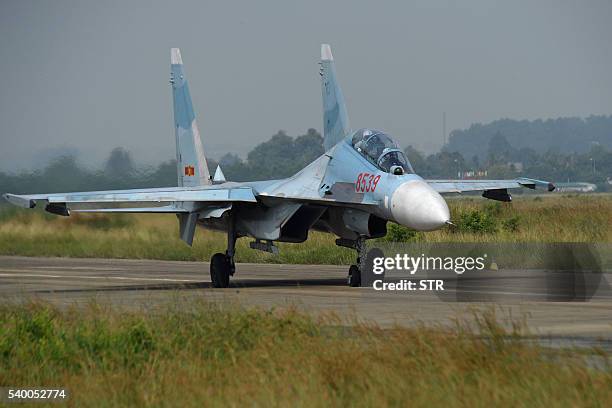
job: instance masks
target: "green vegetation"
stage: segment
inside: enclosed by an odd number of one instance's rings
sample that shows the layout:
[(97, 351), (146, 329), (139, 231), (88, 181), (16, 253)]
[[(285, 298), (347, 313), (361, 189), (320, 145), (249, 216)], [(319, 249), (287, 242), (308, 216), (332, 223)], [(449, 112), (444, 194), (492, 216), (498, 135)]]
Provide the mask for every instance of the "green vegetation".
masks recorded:
[(486, 211), (474, 210), (460, 213), (455, 228), (451, 227), (451, 231), (474, 233), (495, 233), (497, 230), (497, 222), (493, 215)]
[[(238, 157), (229, 153), (220, 158), (219, 162), (228, 180), (238, 180), (243, 181), (273, 179), (288, 177), (296, 173), (324, 153), (322, 136), (315, 130), (311, 128), (303, 135), (293, 138), (287, 135), (284, 131), (280, 131), (265, 142), (259, 144), (247, 154), (247, 159), (243, 161)], [(216, 163), (208, 163), (213, 172)]]
[(608, 182), (612, 169), (612, 116), (592, 116), (585, 119), (575, 118), (560, 118), (552, 120), (519, 121), (507, 119), (498, 120), (487, 124), (472, 124), (469, 129), (451, 131), (449, 143), (439, 152), (426, 156), (411, 146), (406, 147), (405, 151), (417, 173), (426, 178), (457, 178), (458, 173), (471, 177), (496, 179), (501, 178), (529, 177), (556, 182), (588, 182), (596, 184), (599, 191), (610, 191), (611, 187)]
[[(69, 217), (54, 216), (39, 210), (23, 210), (12, 206), (0, 207), (0, 255), (91, 257), (208, 261), (214, 253), (224, 251), (226, 242), (223, 234), (198, 228), (193, 247), (189, 247), (179, 240), (177, 219), (174, 215), (74, 214)], [(555, 196), (520, 197), (511, 203), (494, 203), (479, 197), (448, 200), (455, 226), (428, 233), (419, 233), (389, 222), (387, 241), (420, 242), (612, 242), (612, 225), (609, 221), (612, 213), (612, 197), (607, 195)], [(248, 247), (249, 238), (238, 239), (237, 262), (295, 263), (316, 264), (350, 264), (355, 260), (353, 251), (335, 246), (333, 235), (312, 232), (304, 244), (280, 244), (280, 256), (253, 250)]]
[[(456, 154), (455, 175), (458, 167), (463, 171), (473, 169), (488, 169), (488, 177), (512, 176), (518, 174), (556, 181), (586, 181), (598, 184), (600, 188), (610, 188), (606, 184), (606, 178), (610, 176), (612, 169), (612, 116), (591, 116), (584, 118), (569, 117), (545, 120), (538, 119), (534, 121), (505, 119), (497, 120), (487, 124), (472, 124), (468, 129), (451, 131), (449, 142), (443, 149), (447, 154)], [(520, 163), (521, 170), (512, 164)]]
[[(593, 116), (585, 119), (566, 118), (544, 121), (524, 121), (502, 120), (483, 125), (477, 123), (466, 130), (456, 130), (451, 133), (449, 143), (439, 152), (427, 156), (410, 146), (404, 150), (417, 173), (426, 178), (457, 178), (459, 172), (469, 177), (490, 178), (532, 177), (556, 182), (575, 181), (596, 183), (599, 191), (609, 191), (612, 187), (608, 182), (612, 169), (612, 116)], [(129, 152), (120, 147), (112, 149), (102, 169), (93, 169), (83, 165), (75, 155), (70, 153), (52, 160), (42, 169), (18, 173), (0, 173), (0, 193), (9, 192), (17, 194), (177, 186), (176, 162), (171, 160), (149, 167), (137, 167)], [(254, 147), (244, 159), (228, 152), (218, 160), (207, 158), (211, 175), (219, 162), (228, 180), (239, 181), (274, 179), (291, 176), (323, 153), (322, 136), (313, 128), (294, 138), (281, 131)]]
[(476, 155), (485, 158), (492, 139), (498, 139), (500, 135), (518, 149), (530, 149), (539, 153), (544, 153), (552, 148), (562, 153), (578, 152), (583, 153), (588, 151), (593, 144), (598, 144), (608, 148), (612, 148), (612, 115), (592, 115), (586, 118), (570, 117), (563, 117), (552, 119), (521, 120), (505, 119), (496, 120), (487, 124), (475, 123), (465, 130), (453, 130), (450, 135), (448, 147), (450, 151), (457, 151), (467, 158)]
[(509, 218), (502, 220), (502, 226), (506, 231), (511, 232), (516, 232), (519, 230), (520, 222), (520, 216), (516, 215)]
[[(454, 328), (417, 326), (384, 330), (375, 326), (357, 323), (349, 329), (333, 316), (314, 318), (292, 311), (261, 311), (219, 306), (202, 302), (177, 302), (160, 310), (131, 312), (90, 304), (88, 308), (59, 310), (42, 303), (0, 305), (0, 383), (15, 386), (61, 386), (69, 388), (72, 406), (331, 406), (474, 406), (604, 406), (612, 396), (612, 375), (608, 354), (596, 350), (586, 353), (546, 349), (523, 337), (522, 325), (512, 321), (509, 329), (500, 323), (492, 309), (477, 315), (469, 322), (458, 322)], [(596, 368), (589, 367), (587, 360), (603, 362)]]
[(387, 235), (383, 239), (384, 241), (391, 242), (418, 242), (424, 240), (424, 234), (421, 232), (415, 231), (397, 224), (393, 223), (387, 223)]
[[(137, 167), (128, 151), (119, 147), (111, 151), (102, 169), (94, 169), (83, 166), (76, 156), (70, 154), (53, 159), (43, 169), (30, 172), (23, 172), (18, 174), (0, 172), (0, 193), (8, 192), (18, 194), (53, 192), (84, 191), (177, 186), (177, 169), (175, 160), (169, 160), (154, 167)], [(267, 141), (259, 144), (249, 153), (246, 160), (242, 160), (238, 156), (228, 153), (219, 160), (227, 180), (240, 181), (273, 179), (291, 176), (321, 155), (323, 151), (321, 135), (315, 129), (308, 129), (305, 134), (294, 138), (281, 131), (274, 135)], [(208, 158), (209, 171), (213, 174), (218, 164), (216, 160)]]

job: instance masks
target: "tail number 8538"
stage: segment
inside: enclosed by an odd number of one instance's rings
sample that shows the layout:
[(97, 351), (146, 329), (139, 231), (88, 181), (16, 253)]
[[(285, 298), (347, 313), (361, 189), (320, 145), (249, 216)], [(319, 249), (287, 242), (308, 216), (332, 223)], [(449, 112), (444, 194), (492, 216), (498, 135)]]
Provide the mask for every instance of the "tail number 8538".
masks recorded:
[(356, 192), (374, 192), (376, 188), (381, 176), (363, 172), (358, 175), (355, 187)]

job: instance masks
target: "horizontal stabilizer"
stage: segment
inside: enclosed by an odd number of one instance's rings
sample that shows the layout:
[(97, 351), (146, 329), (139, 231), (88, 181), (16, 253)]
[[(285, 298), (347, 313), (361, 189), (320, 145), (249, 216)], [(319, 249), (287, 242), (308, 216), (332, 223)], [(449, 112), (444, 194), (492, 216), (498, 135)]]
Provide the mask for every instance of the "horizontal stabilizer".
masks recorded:
[(35, 200), (29, 199), (29, 198), (7, 193), (2, 196), (10, 203), (17, 206), (24, 208), (33, 208), (37, 205), (36, 204)]
[(519, 178), (518, 177), (517, 182), (523, 186), (531, 189), (535, 189), (537, 187), (543, 187), (547, 188), (547, 191), (551, 192), (555, 190), (556, 188), (554, 184), (550, 182), (535, 179), (525, 178)]

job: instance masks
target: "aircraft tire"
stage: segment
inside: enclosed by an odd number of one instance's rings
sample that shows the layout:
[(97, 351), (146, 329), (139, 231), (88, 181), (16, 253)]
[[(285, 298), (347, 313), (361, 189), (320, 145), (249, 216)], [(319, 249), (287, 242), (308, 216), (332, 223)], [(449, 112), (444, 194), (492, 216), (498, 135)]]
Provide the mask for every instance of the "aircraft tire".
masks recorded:
[(351, 265), (349, 269), (348, 282), (349, 286), (352, 287), (360, 287), (361, 285), (361, 273), (359, 267), (356, 265)]
[(229, 287), (230, 271), (230, 264), (225, 254), (219, 253), (215, 253), (211, 259), (210, 266), (210, 271), (211, 279), (213, 287), (218, 288), (225, 288)]

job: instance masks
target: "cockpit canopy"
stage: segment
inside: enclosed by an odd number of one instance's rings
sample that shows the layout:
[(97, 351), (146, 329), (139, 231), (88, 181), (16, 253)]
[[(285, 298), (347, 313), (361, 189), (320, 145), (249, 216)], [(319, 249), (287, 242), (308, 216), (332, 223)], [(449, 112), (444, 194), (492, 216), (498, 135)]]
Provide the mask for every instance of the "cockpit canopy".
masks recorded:
[(352, 146), (356, 150), (368, 160), (382, 170), (386, 172), (398, 175), (409, 173), (415, 173), (404, 154), (393, 139), (388, 135), (378, 130), (366, 129), (360, 129), (354, 133), (351, 139)]

